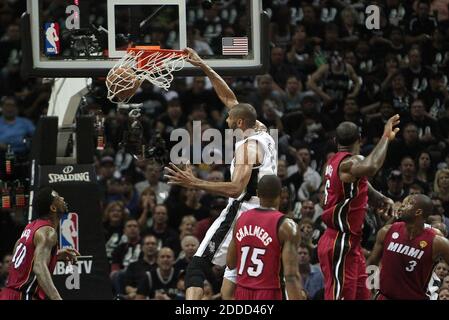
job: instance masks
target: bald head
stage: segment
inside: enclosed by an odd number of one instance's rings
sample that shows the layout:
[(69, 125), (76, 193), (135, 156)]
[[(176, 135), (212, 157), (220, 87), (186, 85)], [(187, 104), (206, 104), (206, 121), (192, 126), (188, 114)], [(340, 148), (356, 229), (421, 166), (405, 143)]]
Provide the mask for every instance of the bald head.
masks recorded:
[(239, 103), (232, 108), (229, 113), (235, 120), (242, 119), (246, 128), (252, 128), (255, 126), (257, 118), (257, 113), (254, 107), (249, 104), (243, 103)]
[(345, 121), (347, 122), (343, 122), (337, 127), (336, 131), (336, 135), (337, 143), (341, 146), (350, 146), (352, 145), (359, 140), (360, 136), (359, 129), (357, 125), (352, 122)]
[(433, 203), (430, 197), (427, 196), (423, 194), (416, 194), (411, 196), (414, 200), (415, 201), (414, 206), (415, 211), (420, 209), (422, 210), (424, 219), (427, 219), (433, 212)]
[(257, 193), (259, 198), (261, 199), (261, 201), (266, 199), (267, 200), (271, 201), (275, 199), (280, 197), (280, 195), (282, 187), (280, 179), (275, 175), (266, 175), (262, 177), (258, 183)]

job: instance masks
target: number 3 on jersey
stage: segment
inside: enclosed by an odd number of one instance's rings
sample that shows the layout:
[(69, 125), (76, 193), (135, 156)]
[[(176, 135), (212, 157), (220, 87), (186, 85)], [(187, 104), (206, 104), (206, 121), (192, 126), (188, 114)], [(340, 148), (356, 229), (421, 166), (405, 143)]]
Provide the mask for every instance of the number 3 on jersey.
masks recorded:
[(409, 266), (406, 267), (406, 271), (411, 272), (413, 271), (417, 264), (417, 262), (413, 260), (409, 261)]
[[(264, 255), (266, 251), (265, 249), (255, 248), (253, 248), (251, 257), (251, 261), (252, 265), (247, 268), (247, 274), (252, 277), (256, 277), (260, 275), (262, 273), (264, 266), (263, 261), (258, 257)], [(238, 275), (242, 275), (245, 267), (247, 258), (251, 247), (247, 246), (245, 246), (241, 248), (242, 255), (241, 253), (241, 256), (240, 267), (238, 271)]]

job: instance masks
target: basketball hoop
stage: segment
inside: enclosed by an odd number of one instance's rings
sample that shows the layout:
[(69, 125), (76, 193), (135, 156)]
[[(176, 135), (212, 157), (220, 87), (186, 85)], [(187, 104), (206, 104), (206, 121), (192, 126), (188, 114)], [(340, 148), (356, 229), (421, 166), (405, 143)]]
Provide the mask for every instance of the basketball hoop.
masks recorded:
[(135, 46), (137, 47), (128, 48), (126, 53), (109, 72), (106, 79), (106, 84), (108, 91), (108, 98), (111, 102), (118, 103), (125, 103), (129, 101), (136, 92), (144, 80), (148, 81), (154, 85), (167, 91), (174, 77), (172, 72), (181, 70), (184, 66), (187, 55), (181, 50), (176, 50), (162, 49), (158, 46)]

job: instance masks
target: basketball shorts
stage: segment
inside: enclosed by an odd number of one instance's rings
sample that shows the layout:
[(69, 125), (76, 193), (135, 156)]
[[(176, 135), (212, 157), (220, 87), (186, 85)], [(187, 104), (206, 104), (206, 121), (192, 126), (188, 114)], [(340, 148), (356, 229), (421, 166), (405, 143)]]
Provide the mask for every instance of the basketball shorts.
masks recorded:
[(228, 204), (225, 209), (221, 212), (220, 216), (216, 219), (208, 230), (195, 255), (196, 256), (204, 258), (213, 264), (221, 266), (226, 266), (226, 257), (229, 245), (232, 238), (232, 231), (235, 222), (242, 212), (253, 209), (259, 206), (259, 197), (252, 197), (247, 201), (229, 200)]
[(282, 294), (281, 289), (250, 289), (239, 286), (236, 287), (235, 296), (235, 300), (282, 300)]
[(24, 300), (24, 297), (21, 292), (4, 287), (0, 292), (0, 300)]
[(325, 300), (370, 300), (370, 293), (366, 285), (367, 276), (365, 259), (362, 253), (360, 243), (360, 238), (352, 235), (328, 228), (319, 241), (318, 246), (318, 256), (325, 283)]

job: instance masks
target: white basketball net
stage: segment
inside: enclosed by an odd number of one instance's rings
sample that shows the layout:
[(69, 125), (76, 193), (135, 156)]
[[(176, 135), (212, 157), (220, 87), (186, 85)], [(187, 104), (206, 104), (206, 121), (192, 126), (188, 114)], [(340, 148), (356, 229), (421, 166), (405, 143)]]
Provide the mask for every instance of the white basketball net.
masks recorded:
[[(126, 53), (109, 72), (105, 82), (108, 89), (108, 98), (111, 102), (118, 103), (125, 103), (129, 101), (135, 93), (136, 86), (140, 86), (141, 83), (146, 80), (158, 87), (168, 91), (168, 90), (174, 78), (172, 72), (181, 70), (184, 67), (186, 55), (178, 52), (155, 51), (131, 50)], [(116, 71), (121, 68), (122, 74)], [(112, 75), (112, 81), (108, 78)]]

